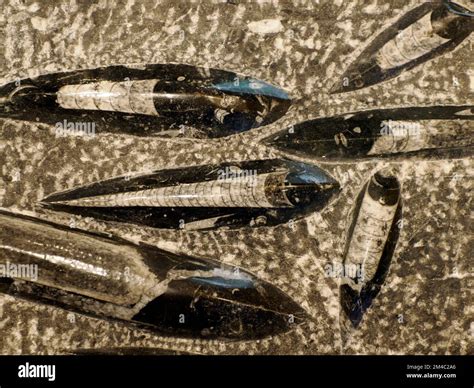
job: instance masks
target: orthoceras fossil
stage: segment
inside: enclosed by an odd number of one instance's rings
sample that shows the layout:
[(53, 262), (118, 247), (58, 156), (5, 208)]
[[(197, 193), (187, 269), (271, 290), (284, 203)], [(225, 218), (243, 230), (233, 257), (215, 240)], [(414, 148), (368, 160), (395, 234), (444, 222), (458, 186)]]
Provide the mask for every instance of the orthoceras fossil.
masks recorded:
[(96, 133), (108, 132), (125, 133), (141, 136), (157, 135), (166, 136), (205, 137), (216, 138), (230, 135), (273, 122), (285, 114), (290, 104), (290, 98), (282, 89), (256, 79), (221, 70), (174, 64), (156, 64), (143, 66), (112, 66), (94, 69), (50, 74), (9, 83), (0, 88), (0, 117), (46, 123), (63, 128), (64, 124), (93, 123)]
[(374, 298), (378, 295), (387, 275), (398, 238), (401, 225), (401, 212), (400, 183), (390, 170), (384, 169), (374, 174), (363, 188), (357, 200), (351, 224), (349, 228), (347, 241), (343, 260), (344, 268), (355, 268), (349, 276), (344, 276), (340, 288), (340, 294), (342, 310), (354, 327), (358, 326), (362, 319), (363, 315), (371, 305)]
[(304, 321), (306, 316), (305, 311), (279, 289), (238, 267), (223, 265), (211, 260), (170, 253), (149, 245), (136, 245), (123, 240), (77, 230), (29, 217), (0, 211), (0, 263), (4, 266), (37, 266), (36, 277), (29, 277), (25, 271), (0, 279), (0, 291), (15, 296), (43, 303), (51, 304), (74, 311), (111, 319), (122, 320), (139, 325), (165, 335), (202, 338), (255, 339), (287, 331)]
[(234, 228), (246, 226), (271, 226), (303, 217), (311, 212), (321, 210), (335, 194), (339, 192), (339, 184), (324, 171), (311, 165), (281, 159), (273, 159), (191, 167), (163, 170), (144, 175), (121, 177), (99, 182), (50, 195), (41, 201), (43, 206), (57, 210), (105, 220), (125, 222), (161, 228), (208, 229), (221, 227)]
[(474, 142), (473, 130), (474, 108), (471, 104), (458, 106), (440, 106), (384, 109), (356, 112), (328, 118), (320, 118), (300, 123), (270, 136), (263, 142), (282, 151), (301, 156), (306, 156), (328, 161), (352, 161), (369, 158), (380, 157), (388, 158), (413, 156), (420, 157), (456, 157), (465, 154), (472, 154)]
[[(376, 84), (395, 77), (416, 66), (453, 50), (457, 47), (470, 35), (474, 28), (474, 15), (467, 7), (468, 1), (460, 1), (439, 0), (424, 2), (419, 6), (405, 14), (393, 25), (377, 36), (369, 46), (365, 49), (334, 86), (331, 92), (338, 93), (352, 91)], [(466, 3), (465, 7), (459, 4), (460, 2)]]

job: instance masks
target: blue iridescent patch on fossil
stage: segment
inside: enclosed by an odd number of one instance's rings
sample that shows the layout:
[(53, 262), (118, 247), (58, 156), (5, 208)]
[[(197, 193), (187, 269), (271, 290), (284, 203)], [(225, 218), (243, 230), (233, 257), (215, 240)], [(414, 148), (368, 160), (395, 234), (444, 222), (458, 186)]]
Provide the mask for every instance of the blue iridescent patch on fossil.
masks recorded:
[(253, 281), (249, 277), (248, 279), (244, 278), (227, 278), (220, 276), (216, 276), (212, 277), (193, 277), (189, 279), (196, 283), (204, 285), (209, 285), (218, 287), (236, 289), (240, 289), (251, 288), (255, 286)]
[(318, 168), (302, 163), (296, 163), (297, 171), (289, 173), (287, 177), (287, 181), (292, 184), (332, 184), (336, 181), (328, 175), (322, 170)]
[(257, 95), (264, 95), (281, 99), (286, 100), (290, 99), (289, 95), (283, 90), (265, 82), (258, 80), (250, 78), (251, 79), (237, 79), (232, 82), (225, 82), (213, 85), (215, 88), (221, 91), (240, 93), (245, 93)]
[(450, 0), (443, 0), (444, 3), (449, 11), (456, 15), (468, 17), (474, 17), (474, 12)]

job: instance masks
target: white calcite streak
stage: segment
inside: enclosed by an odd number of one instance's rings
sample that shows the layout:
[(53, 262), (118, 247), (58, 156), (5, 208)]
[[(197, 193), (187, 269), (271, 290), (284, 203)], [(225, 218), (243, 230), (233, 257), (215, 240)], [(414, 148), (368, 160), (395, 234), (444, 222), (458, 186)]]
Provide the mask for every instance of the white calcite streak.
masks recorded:
[(279, 19), (263, 19), (265, 20), (254, 21), (249, 23), (248, 28), (251, 32), (259, 34), (273, 34), (278, 33), (282, 31), (284, 27)]
[(382, 69), (388, 69), (401, 66), (424, 55), (448, 41), (448, 39), (443, 38), (435, 33), (432, 27), (430, 12), (419, 20), (400, 32), (396, 37), (385, 44), (381, 49), (377, 57), (377, 62)]

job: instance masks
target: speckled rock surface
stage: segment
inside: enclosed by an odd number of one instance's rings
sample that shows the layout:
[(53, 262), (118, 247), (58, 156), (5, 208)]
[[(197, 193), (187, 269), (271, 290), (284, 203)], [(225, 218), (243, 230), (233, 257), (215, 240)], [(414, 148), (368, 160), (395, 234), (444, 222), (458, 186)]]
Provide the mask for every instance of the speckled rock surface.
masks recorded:
[[(311, 320), (290, 333), (258, 341), (246, 342), (198, 341), (166, 338), (116, 322), (92, 318), (0, 294), (0, 354), (57, 354), (84, 348), (151, 347), (207, 354), (474, 354), (473, 248), (471, 220), (473, 159), (372, 161), (340, 164), (318, 163), (342, 184), (342, 193), (323, 211), (291, 225), (226, 232), (186, 232), (157, 230), (99, 222), (40, 210), (35, 203), (50, 193), (118, 175), (199, 164), (276, 157), (281, 155), (258, 144), (258, 140), (290, 125), (307, 119), (372, 108), (473, 103), (472, 36), (454, 51), (418, 67), (393, 80), (357, 92), (330, 96), (328, 91), (374, 35), (399, 18), (405, 12), (421, 2), (417, 0), (325, 1), (292, 3), (284, 1), (244, 4), (239, 1), (207, 3), (136, 1), (63, 1), (51, 2), (3, 0), (0, 18), (0, 84), (45, 73), (120, 64), (143, 63), (183, 63), (234, 71), (278, 85), (288, 91), (294, 101), (287, 115), (276, 123), (244, 134), (218, 140), (165, 139), (101, 134), (91, 138), (57, 137), (50, 126), (4, 120), (0, 121), (0, 206), (84, 229), (109, 232), (134, 241), (142, 240), (171, 251), (213, 258), (242, 267), (281, 288), (310, 314)], [(338, 280), (325, 277), (324, 264), (340, 262), (356, 195), (372, 174), (385, 165), (395, 169), (402, 184), (403, 225), (386, 283), (358, 329), (346, 332), (340, 322)]]

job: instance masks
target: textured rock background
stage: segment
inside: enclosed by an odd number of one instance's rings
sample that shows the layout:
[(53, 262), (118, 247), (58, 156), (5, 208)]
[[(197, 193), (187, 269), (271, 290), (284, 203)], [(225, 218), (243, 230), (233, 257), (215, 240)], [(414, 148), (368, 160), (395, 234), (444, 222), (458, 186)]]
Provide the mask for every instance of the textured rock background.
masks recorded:
[[(289, 113), (275, 124), (242, 135), (214, 141), (148, 138), (100, 134), (92, 138), (60, 138), (48, 126), (0, 120), (0, 206), (90, 230), (107, 231), (132, 240), (144, 240), (166, 249), (215, 259), (241, 266), (280, 287), (312, 315), (312, 321), (287, 334), (256, 342), (236, 343), (168, 339), (130, 327), (0, 295), (0, 354), (63, 353), (82, 348), (127, 347), (145, 346), (213, 354), (304, 354), (351, 353), (474, 354), (473, 247), (470, 221), (473, 165), (471, 159), (432, 161), (375, 161), (353, 164), (319, 164), (341, 183), (344, 191), (321, 214), (314, 214), (294, 225), (227, 232), (179, 232), (113, 225), (40, 211), (34, 203), (52, 192), (126, 173), (225, 161), (275, 157), (279, 154), (256, 143), (261, 138), (302, 120), (369, 108), (473, 103), (472, 36), (453, 52), (417, 68), (391, 81), (353, 93), (331, 96), (327, 91), (373, 36), (420, 2), (413, 0), (330, 1), (294, 2), (278, 1), (246, 4), (236, 1), (213, 3), (134, 1), (38, 1), (0, 0), (0, 83), (46, 73), (119, 64), (175, 62), (231, 70), (281, 86), (295, 99)], [(354, 200), (363, 184), (377, 169), (389, 165), (398, 171), (402, 185), (404, 223), (386, 284), (357, 331), (342, 334), (339, 318), (338, 282), (324, 276), (324, 264), (340, 261)], [(274, 19), (264, 29), (261, 20)]]

